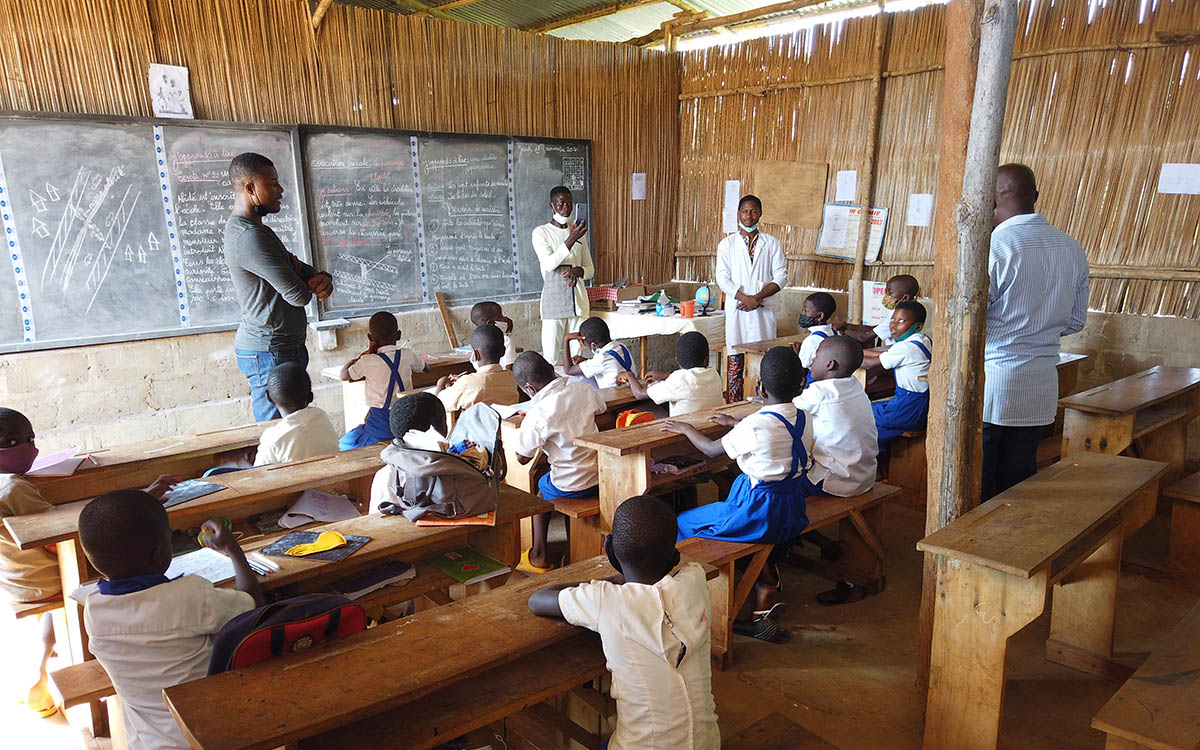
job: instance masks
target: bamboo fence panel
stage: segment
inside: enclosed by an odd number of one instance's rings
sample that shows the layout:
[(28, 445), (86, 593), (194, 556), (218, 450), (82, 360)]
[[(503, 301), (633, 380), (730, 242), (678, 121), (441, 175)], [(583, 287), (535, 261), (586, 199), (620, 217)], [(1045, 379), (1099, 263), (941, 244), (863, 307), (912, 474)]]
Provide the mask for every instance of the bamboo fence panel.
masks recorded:
[[(1021, 28), (1015, 46), (1002, 160), (1027, 162), (1038, 173), (1040, 208), (1050, 221), (1082, 241), (1093, 267), (1091, 306), (1103, 311), (1200, 317), (1200, 198), (1156, 193), (1158, 174), (1163, 162), (1200, 162), (1200, 118), (1195, 115), (1200, 90), (1200, 2), (1161, 0), (1156, 6), (1136, 0), (1112, 0), (1089, 20), (1088, 2), (1021, 2)], [(683, 54), (681, 72), (681, 181), (676, 278), (705, 280), (713, 275), (724, 179), (749, 179), (756, 160), (782, 157), (829, 162), (831, 201), (836, 170), (860, 168), (864, 154), (840, 143), (847, 136), (864, 142), (870, 103), (864, 99), (875, 19), (864, 18), (789, 36)], [(912, 273), (925, 285), (931, 280), (933, 229), (904, 226), (909, 193), (936, 192), (945, 9), (934, 7), (893, 16), (893, 34), (886, 58), (876, 202), (891, 209), (881, 265), (867, 265), (866, 276), (879, 281), (896, 273)], [(812, 260), (817, 231), (768, 224), (766, 229), (779, 235), (789, 259), (790, 284), (845, 290), (851, 274), (851, 264)], [(817, 92), (818, 111), (807, 110), (796, 90)], [(793, 128), (798, 116), (806, 126), (802, 133)]]
[[(654, 283), (669, 278), (673, 270), (679, 174), (678, 121), (679, 66), (677, 57), (624, 45), (564, 40), (510, 29), (406, 16), (334, 3), (314, 35), (307, 0), (49, 0), (34, 3), (0, 2), (0, 61), (6, 73), (0, 88), (0, 109), (124, 116), (151, 116), (146, 67), (153, 62), (188, 66), (196, 118), (251, 123), (313, 124), (588, 139), (592, 142), (592, 222), (598, 281), (613, 281), (623, 276)], [(631, 200), (631, 173), (647, 172), (647, 200)]]

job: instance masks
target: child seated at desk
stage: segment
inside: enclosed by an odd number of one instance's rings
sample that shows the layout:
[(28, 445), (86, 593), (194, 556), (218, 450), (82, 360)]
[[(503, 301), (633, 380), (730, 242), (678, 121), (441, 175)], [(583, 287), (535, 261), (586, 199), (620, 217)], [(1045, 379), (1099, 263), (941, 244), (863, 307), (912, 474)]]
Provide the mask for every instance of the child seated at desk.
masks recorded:
[(365, 423), (352, 429), (340, 440), (339, 445), (343, 451), (393, 439), (389, 424), (389, 411), (394, 397), (411, 386), (412, 372), (423, 372), (426, 368), (425, 362), (409, 349), (395, 346), (400, 334), (395, 315), (381, 310), (370, 317), (368, 325), (369, 348), (367, 352), (347, 362), (339, 375), (342, 381), (357, 381), (365, 379), (366, 401), (369, 408)]
[(818, 346), (822, 341), (835, 334), (830, 322), (836, 310), (836, 302), (830, 294), (823, 292), (816, 292), (806, 297), (801, 314), (796, 321), (802, 327), (808, 329), (810, 335), (798, 344), (792, 344), (793, 350), (798, 354), (802, 367), (809, 371), (806, 384), (813, 383), (813, 377), (810, 369)]
[(267, 387), (268, 398), (277, 408), (282, 416), (280, 420), (263, 431), (254, 463), (256, 467), (306, 459), (311, 457), (336, 453), (338, 449), (338, 435), (327, 414), (319, 408), (312, 405), (313, 397), (310, 379), (304, 367), (297, 362), (284, 362), (274, 367), (269, 375)]
[(447, 375), (439, 379), (434, 390), (447, 412), (461, 411), (477, 403), (510, 405), (518, 403), (518, 393), (515, 379), (511, 371), (504, 369), (499, 362), (505, 353), (504, 336), (498, 328), (490, 324), (478, 326), (472, 334), (470, 342), (472, 362), (477, 372), (455, 376)]
[[(530, 463), (539, 449), (545, 450), (551, 470), (538, 481), (539, 494), (545, 499), (593, 497), (598, 494), (598, 462), (594, 451), (575, 445), (576, 438), (598, 432), (594, 417), (607, 411), (607, 404), (598, 391), (585, 384), (556, 377), (553, 367), (538, 353), (527, 351), (518, 356), (513, 369), (517, 384), (530, 398), (526, 405), (525, 416), (515, 438), (514, 448), (521, 464)], [(546, 543), (551, 512), (532, 517), (532, 549), (523, 551), (518, 570), (531, 573), (544, 573), (554, 567), (547, 552)]]
[(929, 385), (919, 378), (928, 375), (931, 360), (932, 340), (921, 331), (926, 321), (927, 311), (918, 301), (906, 301), (897, 305), (890, 322), (890, 329), (895, 343), (888, 350), (877, 353), (867, 353), (864, 357), (864, 366), (891, 369), (895, 371), (896, 387), (895, 395), (889, 400), (872, 403), (878, 435), (879, 450), (883, 451), (893, 439), (908, 431), (925, 430), (929, 403)]
[[(0, 407), (0, 518), (36, 514), (50, 510), (53, 506), (45, 500), (36, 486), (24, 477), (30, 470), (38, 454), (33, 428), (28, 418), (18, 411)], [(53, 598), (61, 592), (61, 582), (56, 552), (48, 548), (22, 550), (17, 546), (7, 528), (0, 523), (0, 590), (9, 601), (15, 603), (31, 603)], [(28, 693), (26, 705), (43, 717), (53, 714), (57, 710), (48, 690), (47, 664), (55, 644), (51, 613), (43, 613), (39, 619), (43, 649), (38, 679)], [(160, 499), (174, 481), (173, 477), (161, 476), (146, 490)]]
[[(795, 353), (789, 347), (773, 347), (763, 356), (760, 373), (765, 402), (761, 410), (740, 421), (724, 413), (711, 416), (710, 422), (733, 428), (719, 440), (710, 439), (690, 424), (667, 420), (661, 429), (686, 436), (699, 451), (710, 458), (726, 455), (736, 461), (741, 471), (726, 499), (678, 514), (678, 539), (697, 537), (739, 542), (781, 544), (799, 536), (808, 525), (805, 497), (821, 493), (807, 478), (813, 447), (813, 421), (792, 403), (800, 386), (802, 369)], [(738, 632), (777, 643), (788, 639), (788, 632), (773, 621), (771, 614), (778, 603), (778, 575), (772, 564), (764, 567), (755, 587), (757, 605), (751, 622), (738, 628)]]
[[(602, 318), (592, 317), (582, 323), (578, 332), (565, 334), (563, 341), (563, 350), (564, 374), (593, 378), (597, 388), (603, 389), (617, 387), (618, 376), (624, 373), (634, 373), (632, 355), (624, 345), (612, 341), (607, 323)], [(593, 358), (570, 357), (570, 341), (579, 341), (594, 352)]]
[[(504, 315), (502, 308), (499, 304), (493, 301), (485, 301), (474, 304), (470, 312), (470, 319), (473, 326), (492, 325), (502, 332), (504, 352), (498, 361), (502, 368), (511, 369), (516, 357), (516, 352), (511, 339), (513, 324), (512, 320)], [(480, 364), (473, 361), (473, 364), (478, 371)], [(500, 330), (500, 324), (505, 326)]]
[(609, 750), (631, 750), (650, 747), (695, 750), (718, 750), (720, 735), (711, 687), (710, 642), (711, 599), (702, 566), (687, 562), (672, 573), (681, 558), (675, 546), (675, 520), (669, 507), (657, 497), (644, 495), (628, 499), (613, 512), (612, 533), (606, 540), (606, 553), (618, 574), (609, 579), (553, 585), (532, 594), (528, 606), (535, 615), (560, 618), (599, 633), (612, 681), (612, 695), (617, 705), (616, 725), (608, 744)]
[[(865, 346), (873, 343), (878, 338), (882, 346), (889, 346), (895, 342), (890, 330), (890, 318), (874, 326), (852, 324), (839, 320), (832, 323), (833, 330), (839, 334), (850, 336)], [(884, 297), (881, 304), (886, 310), (894, 310), (898, 304), (911, 300), (915, 301), (919, 295), (919, 283), (915, 277), (905, 274), (890, 277), (885, 284)]]
[(655, 372), (646, 372), (646, 386), (630, 371), (622, 376), (628, 384), (634, 397), (640, 400), (649, 399), (660, 405), (669, 403), (669, 416), (676, 416), (719, 406), (724, 403), (721, 376), (709, 365), (709, 346), (704, 334), (692, 331), (679, 336), (676, 348), (676, 359), (681, 368), (668, 375)]
[(156, 498), (141, 490), (122, 490), (99, 496), (85, 506), (78, 517), (79, 539), (90, 562), (103, 575), (96, 590), (86, 595), (84, 621), (91, 650), (105, 670), (123, 703), (127, 745), (130, 750), (189, 749), (189, 745), (163, 700), (162, 689), (207, 676), (214, 636), (230, 619), (263, 603), (261, 588), (233, 535), (221, 523), (209, 520), (203, 524), (205, 545), (228, 556), (234, 565), (236, 589), (219, 588), (200, 576), (188, 575), (169, 580), (165, 574), (172, 560), (171, 527), (167, 513)]

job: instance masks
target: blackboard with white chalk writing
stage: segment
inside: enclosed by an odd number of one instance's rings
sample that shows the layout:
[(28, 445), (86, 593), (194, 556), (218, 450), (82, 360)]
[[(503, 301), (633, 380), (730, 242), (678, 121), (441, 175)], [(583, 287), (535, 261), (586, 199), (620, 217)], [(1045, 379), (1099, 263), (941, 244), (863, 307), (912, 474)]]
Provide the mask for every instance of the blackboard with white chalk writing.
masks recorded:
[(308, 257), (290, 129), (201, 123), (175, 124), (162, 121), (8, 116), (0, 120), (0, 214), (9, 264), (0, 275), (0, 352), (159, 337), (233, 328), (241, 315), (224, 264), (220, 240), (233, 202), (227, 174), (230, 158), (241, 151), (259, 151), (275, 161), (285, 191), (284, 210), (266, 220), (300, 257)]
[(529, 237), (534, 227), (549, 220), (549, 189), (570, 182), (578, 203), (588, 203), (590, 183), (589, 144), (585, 141), (536, 140), (511, 137), (303, 127), (301, 137), (303, 169), (310, 210), (316, 264), (334, 275), (334, 293), (323, 307), (324, 315), (348, 317), (427, 304), (440, 290), (453, 304), (540, 294), (542, 279)]

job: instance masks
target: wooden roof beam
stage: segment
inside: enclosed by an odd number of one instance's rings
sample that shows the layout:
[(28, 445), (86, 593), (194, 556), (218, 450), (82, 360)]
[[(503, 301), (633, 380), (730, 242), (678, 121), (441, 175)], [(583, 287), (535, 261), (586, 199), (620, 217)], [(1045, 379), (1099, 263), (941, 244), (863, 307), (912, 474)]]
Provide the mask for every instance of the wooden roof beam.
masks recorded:
[(418, 0), (391, 0), (392, 3), (401, 6), (406, 7), (417, 12), (426, 14), (431, 17), (437, 18), (443, 20), (458, 21), (462, 20), (443, 12), (436, 8)]
[(436, 10), (443, 12), (476, 4), (484, 0), (449, 0), (449, 2), (444, 2), (437, 5)]

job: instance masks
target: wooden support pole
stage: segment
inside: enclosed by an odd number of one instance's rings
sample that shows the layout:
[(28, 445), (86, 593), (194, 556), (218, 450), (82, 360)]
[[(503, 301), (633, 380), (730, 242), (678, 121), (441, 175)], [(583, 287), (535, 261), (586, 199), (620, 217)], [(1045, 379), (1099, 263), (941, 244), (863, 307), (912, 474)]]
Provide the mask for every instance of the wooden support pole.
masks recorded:
[(883, 82), (887, 45), (890, 37), (891, 15), (885, 12), (882, 0), (880, 0), (876, 18), (874, 48), (876, 67), (872, 82), (872, 115), (868, 138), (868, 156), (864, 178), (859, 187), (861, 197), (859, 230), (849, 291), (850, 309), (847, 317), (852, 323), (861, 324), (864, 306), (862, 289), (864, 273), (864, 265), (870, 234), (870, 213), (876, 186), (876, 167), (878, 158), (880, 121), (882, 116)]
[(311, 14), (311, 23), (314, 33), (318, 30), (322, 20), (333, 0), (321, 0)]
[[(936, 330), (943, 332), (936, 342), (929, 378), (932, 395), (927, 433), (928, 487), (926, 533), (937, 531), (967, 511), (979, 498), (982, 455), (982, 372), (988, 286), (987, 261), (990, 240), (995, 181), (1016, 20), (1016, 0), (954, 0), (947, 7), (946, 66), (936, 222), (933, 290)], [(927, 690), (936, 593), (936, 558), (926, 554), (921, 606), (917, 685), (923, 694)]]
[(445, 298), (443, 293), (439, 291), (435, 295), (437, 304), (451, 347), (457, 349), (459, 345), (458, 340), (453, 325), (453, 321), (446, 304)]

